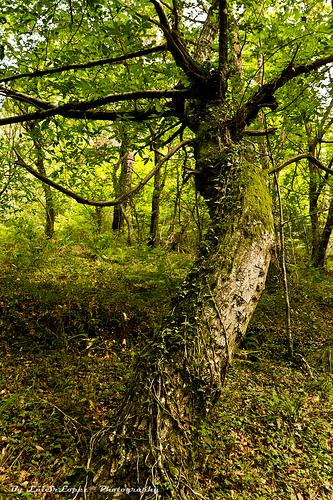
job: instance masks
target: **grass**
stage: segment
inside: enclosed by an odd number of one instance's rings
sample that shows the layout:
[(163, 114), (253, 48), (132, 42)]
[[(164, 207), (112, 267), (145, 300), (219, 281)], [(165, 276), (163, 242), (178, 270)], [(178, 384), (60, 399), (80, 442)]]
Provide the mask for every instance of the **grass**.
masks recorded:
[[(0, 498), (84, 498), (69, 492), (70, 488), (84, 486), (91, 442), (99, 431), (107, 426), (125, 387), (128, 364), (136, 349), (167, 310), (169, 300), (191, 264), (191, 257), (139, 248), (95, 247), (75, 244), (62, 246), (50, 241), (41, 248), (36, 258), (20, 258), (21, 252), (4, 252), (0, 286), (0, 349), (2, 353), (0, 371)], [(222, 399), (211, 421), (201, 423), (200, 436), (202, 467), (197, 473), (202, 481), (207, 499), (291, 499), (333, 499), (332, 468), (333, 434), (333, 381), (327, 354), (332, 343), (333, 309), (332, 278), (299, 267), (291, 270), (291, 300), (293, 312), (293, 332), (296, 348), (308, 363), (296, 365), (288, 361), (284, 327), (284, 304), (277, 278), (271, 278), (248, 332), (232, 365)], [(30, 490), (38, 487), (64, 489), (63, 493)]]

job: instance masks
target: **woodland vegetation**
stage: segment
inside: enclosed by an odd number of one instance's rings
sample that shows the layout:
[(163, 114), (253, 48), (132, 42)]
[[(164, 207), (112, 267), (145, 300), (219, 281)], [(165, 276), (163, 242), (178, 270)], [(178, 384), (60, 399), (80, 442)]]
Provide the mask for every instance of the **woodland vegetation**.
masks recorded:
[(15, 498), (90, 498), (319, 499), (333, 498), (332, 461), (333, 249), (331, 235), (333, 227), (333, 18), (331, 2), (192, 0), (105, 0), (13, 1), (3, 0), (0, 15), (0, 212), (0, 312), (1, 385), (0, 418), (0, 494)]

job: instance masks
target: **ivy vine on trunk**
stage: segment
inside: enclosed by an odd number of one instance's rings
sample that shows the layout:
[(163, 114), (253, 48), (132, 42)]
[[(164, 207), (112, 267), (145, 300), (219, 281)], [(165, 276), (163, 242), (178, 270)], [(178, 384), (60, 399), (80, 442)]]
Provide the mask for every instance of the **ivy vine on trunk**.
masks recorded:
[(196, 459), (196, 423), (211, 411), (219, 397), (234, 350), (244, 335), (249, 321), (264, 287), (273, 241), (273, 225), (271, 203), (266, 177), (240, 141), (230, 139), (231, 132), (223, 123), (225, 112), (222, 103), (207, 103), (207, 106), (193, 112), (197, 119), (191, 125), (196, 134), (196, 186), (209, 207), (211, 226), (204, 246), (192, 270), (174, 301), (168, 318), (139, 356), (134, 366), (133, 379), (116, 421), (111, 439), (112, 464), (110, 469), (109, 456), (106, 463), (100, 467), (95, 480), (103, 478), (103, 483), (137, 485), (146, 483), (161, 490), (162, 495), (170, 494), (174, 498), (192, 498), (193, 491), (200, 491), (192, 472)]
[[(203, 498), (198, 475), (198, 423), (211, 413), (220, 395), (233, 354), (246, 329), (265, 284), (273, 240), (272, 209), (266, 174), (243, 136), (269, 134), (255, 129), (257, 117), (265, 109), (275, 112), (278, 108), (278, 91), (291, 80), (328, 67), (333, 61), (333, 52), (319, 56), (320, 49), (314, 48), (307, 61), (295, 62), (298, 50), (265, 81), (254, 76), (246, 85), (239, 85), (231, 78), (243, 78), (242, 52), (240, 26), (233, 18), (237, 10), (226, 0), (214, 0), (205, 6), (206, 19), (191, 31), (186, 24), (188, 17), (181, 4), (148, 0), (140, 5), (141, 13), (129, 6), (102, 6), (106, 24), (118, 15), (130, 30), (118, 46), (126, 47), (134, 37), (132, 31), (145, 29), (140, 47), (120, 56), (40, 70), (4, 77), (0, 89), (2, 97), (26, 104), (27, 113), (0, 118), (0, 126), (59, 119), (112, 122), (119, 121), (140, 125), (151, 119), (160, 125), (169, 120), (181, 123), (180, 132), (172, 136), (170, 142), (180, 136), (182, 140), (156, 161), (153, 169), (132, 189), (124, 179), (116, 199), (97, 201), (85, 198), (29, 166), (18, 155), (18, 164), (42, 182), (83, 204), (98, 207), (121, 206), (159, 172), (162, 166), (180, 149), (193, 147), (195, 188), (206, 204), (210, 217), (210, 228), (193, 268), (172, 304), (170, 311), (161, 327), (157, 328), (130, 368), (125, 394), (109, 427), (101, 430), (99, 446), (92, 440), (88, 466), (94, 468), (94, 477), (87, 476), (87, 484), (150, 489), (152, 497), (183, 499)], [(80, 99), (67, 98), (71, 82), (50, 102), (48, 84), (42, 94), (35, 95), (11, 86), (25, 79), (44, 79), (75, 70), (84, 71), (98, 66), (89, 91)], [(140, 67), (152, 68), (151, 73), (138, 80), (145, 88), (133, 89), (133, 60), (141, 60)], [(157, 54), (164, 84), (175, 88), (153, 89), (151, 83), (159, 72), (149, 58)], [(104, 71), (102, 78), (97, 75), (104, 65), (125, 64), (121, 79)], [(165, 44), (147, 48), (147, 40), (165, 38)], [(89, 11), (91, 16), (85, 26), (89, 30), (95, 14)], [(242, 96), (232, 95), (231, 89), (242, 89)], [(118, 92), (106, 93), (107, 84)], [(95, 79), (100, 83), (101, 92), (97, 93)], [(112, 23), (110, 33), (119, 32)], [(86, 21), (83, 14), (78, 29)], [(163, 60), (160, 52), (169, 53)], [(71, 19), (75, 19), (75, 12), (71, 10)], [(229, 47), (233, 42), (233, 56)], [(88, 83), (82, 79), (83, 89)], [(173, 79), (168, 76), (171, 67)]]

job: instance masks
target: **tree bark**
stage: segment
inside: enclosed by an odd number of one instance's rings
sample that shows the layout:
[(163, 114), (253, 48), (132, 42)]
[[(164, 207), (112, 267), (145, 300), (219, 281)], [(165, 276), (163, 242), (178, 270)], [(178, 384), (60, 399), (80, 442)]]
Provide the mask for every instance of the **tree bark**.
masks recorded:
[[(328, 177), (328, 171), (324, 179), (320, 179), (318, 171), (318, 166), (312, 161), (308, 160), (309, 174), (309, 210), (311, 225), (311, 264), (316, 268), (324, 268), (325, 264), (325, 257), (333, 227), (333, 199), (331, 199), (327, 217), (323, 230), (321, 232), (319, 217), (319, 198), (322, 193)], [(305, 122), (305, 128), (308, 140), (308, 148), (309, 154), (316, 159), (316, 148), (324, 134), (323, 126), (329, 114), (324, 116), (323, 122), (320, 126), (319, 134), (315, 137), (311, 137), (312, 127), (308, 122)], [(332, 108), (333, 100), (327, 110)]]
[(103, 208), (101, 207), (95, 207), (95, 214), (96, 230), (97, 234), (101, 234), (102, 233), (103, 219)]
[[(174, 302), (167, 320), (141, 352), (136, 361), (132, 382), (114, 423), (111, 440), (111, 466), (110, 454), (95, 476), (95, 480), (104, 484), (133, 487), (144, 486), (159, 489), (159, 498), (196, 499), (200, 488), (195, 474), (197, 449), (195, 425), (212, 410), (219, 397), (233, 353), (244, 335), (265, 283), (273, 240), (273, 227), (271, 203), (264, 173), (246, 158), (242, 145), (232, 141), (228, 130), (221, 131), (217, 121), (212, 125), (212, 108), (205, 110), (193, 127), (197, 135), (196, 162), (196, 186), (208, 205), (211, 218), (211, 226), (200, 255)], [(156, 498), (153, 493), (144, 498)], [(222, 109), (215, 109), (218, 115)]]
[[(127, 151), (126, 145), (122, 144), (121, 151), (121, 160), (120, 158), (121, 169), (116, 189), (116, 197), (120, 196), (126, 192), (131, 189), (132, 175), (133, 169), (134, 157), (132, 153)], [(116, 205), (114, 208), (114, 212), (112, 226), (113, 231), (121, 231), (125, 222), (125, 218), (126, 202), (120, 205)]]
[(326, 222), (316, 247), (313, 251), (312, 256), (312, 262), (314, 267), (322, 269), (325, 267), (325, 258), (333, 228), (333, 197), (332, 197), (329, 208), (327, 217)]
[(317, 172), (318, 168), (309, 162), (308, 163), (310, 176), (309, 177), (309, 210), (311, 225), (311, 261), (314, 262), (315, 256), (319, 243), (319, 226), (318, 207), (317, 184), (317, 180), (318, 174)]
[[(160, 202), (161, 194), (163, 187), (161, 180), (161, 170), (158, 170), (154, 177), (154, 186), (152, 198), (151, 212), (150, 227), (148, 246), (152, 247), (156, 247), (159, 242), (158, 230), (160, 211)], [(157, 164), (159, 159), (159, 154), (155, 149), (154, 153), (154, 157), (155, 165)]]
[[(47, 238), (52, 238), (54, 234), (54, 227), (55, 223), (56, 211), (54, 205), (53, 194), (51, 188), (46, 184), (42, 182), (42, 187), (44, 192), (45, 204), (45, 222), (44, 231)], [(27, 123), (26, 127), (30, 134), (35, 148), (36, 154), (36, 160), (35, 162), (38, 172), (45, 177), (47, 176), (44, 163), (44, 156), (42, 144), (40, 131), (38, 127), (35, 123)]]

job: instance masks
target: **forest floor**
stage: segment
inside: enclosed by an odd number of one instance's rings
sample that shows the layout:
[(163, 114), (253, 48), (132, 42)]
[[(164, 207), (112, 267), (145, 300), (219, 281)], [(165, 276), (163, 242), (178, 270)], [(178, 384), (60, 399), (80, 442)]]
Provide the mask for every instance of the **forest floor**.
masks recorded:
[[(85, 497), (78, 489), (85, 487), (94, 440), (100, 430), (106, 428), (123, 392), (129, 363), (138, 347), (167, 310), (170, 298), (191, 265), (191, 256), (168, 253), (162, 250), (134, 249), (115, 251), (113, 257), (93, 253), (83, 246), (75, 245), (67, 247), (35, 250), (33, 260), (7, 254), (0, 272), (0, 498), (80, 499)], [(284, 302), (278, 278), (272, 274), (245, 339), (237, 353), (229, 374), (223, 397), (211, 421), (203, 423), (200, 432), (204, 461), (196, 473), (202, 482), (206, 499), (267, 499), (296, 500), (333, 499), (333, 365), (333, 276), (307, 270), (304, 265), (292, 266), (289, 273), (292, 313), (292, 329), (296, 350), (300, 355), (297, 363), (288, 360), (284, 313)]]

